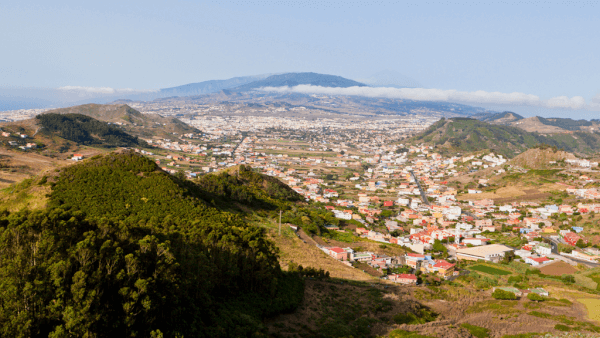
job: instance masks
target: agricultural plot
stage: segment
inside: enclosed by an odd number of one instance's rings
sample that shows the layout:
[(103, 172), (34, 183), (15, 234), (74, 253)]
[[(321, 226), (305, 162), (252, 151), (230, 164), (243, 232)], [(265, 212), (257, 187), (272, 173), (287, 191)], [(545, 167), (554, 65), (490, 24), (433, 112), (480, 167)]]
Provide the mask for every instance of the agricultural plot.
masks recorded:
[(585, 305), (588, 312), (588, 316), (591, 320), (600, 322), (600, 299), (586, 298), (582, 298), (584, 299), (578, 299), (579, 302)]
[(507, 275), (511, 274), (511, 272), (484, 265), (477, 265), (473, 266), (467, 268), (470, 270), (472, 270), (486, 273), (494, 275)]
[(577, 269), (567, 263), (566, 263), (562, 261), (558, 261), (553, 263), (545, 265), (545, 266), (539, 269), (543, 274), (554, 276), (561, 276), (564, 274), (572, 274), (578, 271)]

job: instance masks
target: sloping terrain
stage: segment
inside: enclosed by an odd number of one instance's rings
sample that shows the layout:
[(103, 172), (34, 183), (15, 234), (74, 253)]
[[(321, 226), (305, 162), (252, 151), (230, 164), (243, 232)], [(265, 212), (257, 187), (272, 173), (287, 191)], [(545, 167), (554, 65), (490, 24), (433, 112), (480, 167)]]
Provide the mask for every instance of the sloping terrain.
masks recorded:
[(199, 133), (200, 131), (186, 124), (175, 118), (169, 118), (154, 114), (143, 114), (125, 104), (109, 104), (105, 105), (93, 104), (87, 104), (72, 107), (50, 110), (45, 114), (82, 114), (96, 119), (102, 121), (119, 124), (123, 126), (125, 131), (132, 135), (142, 137), (163, 136), (172, 135), (172, 133), (182, 134), (187, 133)]
[(498, 113), (494, 113), (478, 114), (471, 117), (478, 119), (482, 121), (491, 123), (507, 125), (513, 122), (518, 121), (523, 119), (523, 116), (509, 111)]
[(600, 133), (575, 132), (545, 136), (539, 133), (528, 132), (516, 127), (492, 124), (469, 118), (453, 118), (447, 120), (443, 118), (424, 131), (411, 138), (408, 142), (419, 143), (424, 143), (436, 146), (442, 151), (463, 152), (470, 152), (488, 149), (509, 158), (514, 157), (530, 148), (543, 144), (570, 152), (584, 154), (591, 154), (597, 152), (600, 148)]
[(80, 114), (58, 114), (51, 113), (35, 116), (40, 123), (41, 128), (39, 132), (49, 134), (55, 134), (67, 140), (69, 140), (81, 145), (105, 147), (130, 147), (135, 146), (146, 147), (147, 143), (139, 139), (128, 134), (115, 125), (111, 125), (88, 116)]
[(528, 169), (545, 169), (551, 166), (550, 161), (563, 161), (567, 159), (576, 159), (576, 156), (571, 153), (551, 148), (552, 147), (537, 147), (528, 150), (512, 159), (509, 163)]
[(47, 206), (33, 211), (5, 212), (0, 213), (0, 274), (4, 291), (0, 296), (0, 335), (9, 337), (78, 336), (108, 337), (112, 335), (134, 337), (186, 336), (203, 337), (264, 336), (263, 318), (294, 309), (303, 297), (303, 281), (299, 275), (282, 272), (277, 261), (277, 250), (265, 235), (264, 229), (249, 225), (238, 215), (210, 206), (202, 189), (190, 182), (181, 180), (160, 170), (154, 162), (133, 152), (122, 152), (98, 156), (48, 175), (32, 183), (50, 192)]

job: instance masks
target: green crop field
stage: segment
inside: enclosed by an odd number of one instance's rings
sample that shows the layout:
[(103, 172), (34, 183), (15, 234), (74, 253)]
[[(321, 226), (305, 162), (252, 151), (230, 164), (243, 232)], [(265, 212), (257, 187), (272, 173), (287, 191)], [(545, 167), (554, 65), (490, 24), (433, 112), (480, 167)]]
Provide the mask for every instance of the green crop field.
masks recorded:
[(488, 266), (482, 265), (474, 265), (476, 266), (468, 267), (468, 269), (482, 272), (495, 275), (507, 275), (511, 274), (511, 272), (504, 270), (499, 269)]

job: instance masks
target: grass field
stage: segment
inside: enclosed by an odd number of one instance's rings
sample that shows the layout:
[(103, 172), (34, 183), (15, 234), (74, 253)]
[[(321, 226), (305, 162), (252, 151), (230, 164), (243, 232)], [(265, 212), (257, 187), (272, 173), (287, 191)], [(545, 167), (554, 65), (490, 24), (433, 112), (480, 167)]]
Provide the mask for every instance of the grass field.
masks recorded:
[(588, 312), (588, 316), (591, 320), (595, 321), (600, 322), (600, 299), (586, 298), (582, 298), (584, 299), (578, 299), (578, 301), (586, 306)]
[(507, 275), (511, 274), (511, 272), (504, 270), (499, 269), (488, 266), (482, 265), (476, 265), (474, 266), (468, 267), (469, 270), (473, 270), (490, 274), (495, 275)]

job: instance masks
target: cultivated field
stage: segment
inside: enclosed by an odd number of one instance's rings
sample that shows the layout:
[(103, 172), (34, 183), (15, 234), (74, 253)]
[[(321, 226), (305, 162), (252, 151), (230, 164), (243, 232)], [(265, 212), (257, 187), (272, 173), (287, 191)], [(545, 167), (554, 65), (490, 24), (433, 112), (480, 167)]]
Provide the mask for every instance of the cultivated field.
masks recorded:
[(495, 275), (509, 275), (512, 273), (511, 272), (484, 265), (474, 265), (476, 266), (472, 266), (468, 267), (469, 270), (473, 270), (490, 274)]

